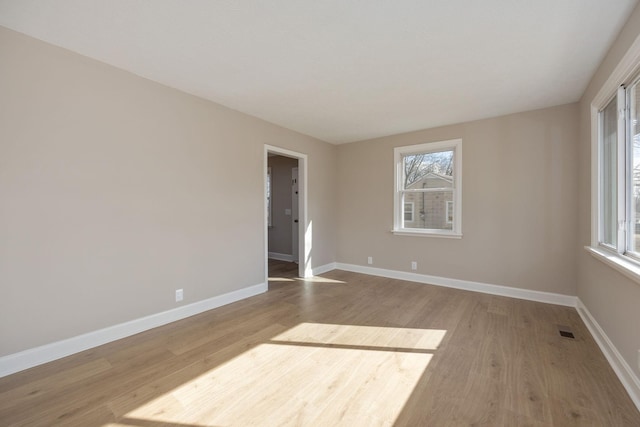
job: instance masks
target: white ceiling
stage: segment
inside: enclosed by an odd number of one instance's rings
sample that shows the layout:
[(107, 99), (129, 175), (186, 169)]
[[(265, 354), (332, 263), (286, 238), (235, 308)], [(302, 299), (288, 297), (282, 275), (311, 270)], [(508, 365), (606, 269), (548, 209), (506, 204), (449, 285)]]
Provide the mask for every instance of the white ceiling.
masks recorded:
[(637, 0), (198, 0), (0, 0), (0, 25), (99, 60), (150, 79), (332, 143), (343, 143), (577, 101)]

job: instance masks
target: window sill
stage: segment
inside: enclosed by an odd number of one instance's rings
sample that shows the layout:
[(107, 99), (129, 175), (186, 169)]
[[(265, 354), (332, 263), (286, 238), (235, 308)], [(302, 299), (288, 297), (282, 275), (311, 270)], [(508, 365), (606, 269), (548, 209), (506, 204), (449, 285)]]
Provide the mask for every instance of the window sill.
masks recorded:
[(401, 230), (394, 230), (396, 229), (390, 231), (396, 235), (406, 236), (429, 237), (443, 238), (456, 239), (462, 239), (462, 234), (455, 233), (449, 232), (417, 231), (410, 231), (405, 229)]
[(589, 246), (585, 246), (585, 250), (597, 259), (618, 271), (640, 285), (640, 265), (620, 255), (602, 249)]

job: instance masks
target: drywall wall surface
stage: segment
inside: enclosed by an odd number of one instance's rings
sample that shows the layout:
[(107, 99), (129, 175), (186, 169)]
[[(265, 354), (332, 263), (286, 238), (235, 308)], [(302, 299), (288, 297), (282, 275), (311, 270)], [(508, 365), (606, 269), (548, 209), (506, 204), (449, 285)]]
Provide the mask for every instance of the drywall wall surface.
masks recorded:
[[(418, 263), (417, 273), (456, 279), (571, 295), (575, 294), (576, 266), (576, 231), (577, 181), (576, 165), (578, 114), (577, 104), (561, 106), (343, 145), (339, 146), (339, 205), (338, 262), (366, 265), (368, 256), (373, 256), (373, 267), (409, 272), (412, 260)], [(458, 138), (463, 140), (462, 157), (462, 239), (394, 235), (391, 231), (393, 226), (394, 172), (394, 147), (448, 140)]]
[(107, 65), (0, 27), (0, 270), (0, 356), (10, 354), (177, 307), (175, 289), (184, 289), (184, 305), (264, 282), (265, 275), (264, 144), (280, 146), (309, 156), (309, 221), (313, 223), (312, 249), (313, 266), (335, 262), (335, 184), (336, 147), (161, 85)]
[(637, 360), (640, 347), (640, 336), (637, 329), (640, 324), (640, 285), (587, 253), (583, 247), (589, 245), (591, 240), (591, 118), (590, 110), (592, 102), (616, 67), (632, 45), (640, 36), (640, 4), (634, 10), (590, 82), (580, 104), (579, 177), (579, 206), (577, 214), (579, 220), (578, 265), (578, 280), (577, 295), (607, 335), (620, 354), (639, 378), (640, 376)]

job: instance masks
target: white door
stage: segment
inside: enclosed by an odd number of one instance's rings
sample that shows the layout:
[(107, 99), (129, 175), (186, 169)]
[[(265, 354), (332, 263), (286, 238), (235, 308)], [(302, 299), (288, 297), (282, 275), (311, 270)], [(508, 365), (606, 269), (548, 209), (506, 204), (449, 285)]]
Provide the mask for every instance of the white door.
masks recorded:
[(296, 168), (292, 168), (292, 258), (294, 262), (299, 263), (299, 208), (298, 198), (299, 200), (298, 191), (298, 167), (294, 167)]

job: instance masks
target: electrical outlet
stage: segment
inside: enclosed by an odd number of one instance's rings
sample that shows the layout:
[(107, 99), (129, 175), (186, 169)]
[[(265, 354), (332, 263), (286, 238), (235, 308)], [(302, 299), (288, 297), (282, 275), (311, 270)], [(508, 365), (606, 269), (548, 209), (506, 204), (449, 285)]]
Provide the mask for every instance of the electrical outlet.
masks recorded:
[(184, 296), (183, 289), (179, 289), (175, 291), (175, 301), (178, 302), (182, 301)]
[(369, 265), (373, 264), (373, 258), (370, 256), (369, 256), (367, 261)]
[(412, 261), (411, 264), (411, 269), (413, 270), (417, 270), (417, 263), (416, 261)]

